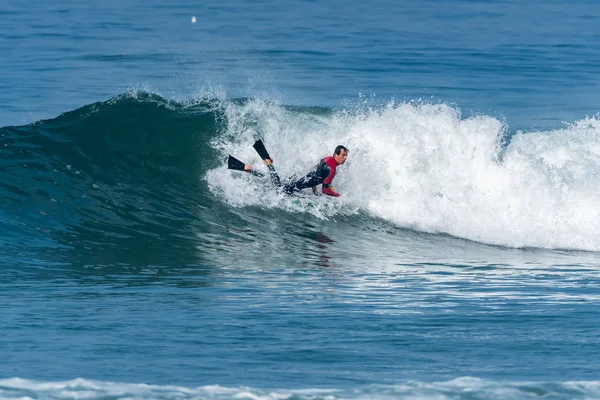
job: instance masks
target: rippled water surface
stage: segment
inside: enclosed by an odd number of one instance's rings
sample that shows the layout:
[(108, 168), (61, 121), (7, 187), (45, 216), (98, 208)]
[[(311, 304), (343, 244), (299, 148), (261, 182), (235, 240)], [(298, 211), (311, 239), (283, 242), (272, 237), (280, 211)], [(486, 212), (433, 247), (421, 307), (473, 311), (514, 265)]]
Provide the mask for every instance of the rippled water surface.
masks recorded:
[[(599, 382), (600, 181), (599, 58), (595, 2), (534, 1), (372, 2), (239, 2), (219, 3), (159, 2), (45, 3), (37, 0), (8, 3), (0, 11), (0, 333), (0, 398), (95, 399), (391, 399), (600, 399)], [(343, 196), (287, 198), (261, 180), (226, 169), (228, 153), (266, 172), (251, 145), (258, 138), (266, 143), (282, 178), (305, 172), (341, 142), (351, 150), (347, 164), (339, 167), (334, 186)]]

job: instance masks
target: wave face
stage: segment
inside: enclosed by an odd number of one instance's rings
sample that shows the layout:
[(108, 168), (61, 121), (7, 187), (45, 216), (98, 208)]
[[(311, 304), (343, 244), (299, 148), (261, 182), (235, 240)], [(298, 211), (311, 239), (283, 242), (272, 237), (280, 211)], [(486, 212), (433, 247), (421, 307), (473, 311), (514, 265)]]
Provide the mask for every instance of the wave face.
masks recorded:
[[(175, 104), (149, 93), (130, 93), (104, 102), (92, 104), (51, 119), (24, 126), (2, 128), (0, 132), (2, 157), (0, 190), (2, 198), (3, 240), (12, 247), (29, 255), (29, 262), (38, 258), (47, 259), (48, 252), (60, 262), (61, 250), (94, 248), (99, 257), (108, 250), (114, 251), (115, 259), (134, 248), (147, 248), (147, 260), (159, 261), (163, 257), (160, 249), (168, 237), (172, 246), (178, 246), (178, 237), (194, 234), (194, 227), (188, 221), (196, 221), (202, 210), (213, 206), (213, 198), (199, 179), (207, 168), (215, 165), (215, 153), (207, 144), (218, 128), (212, 105), (204, 102), (187, 105)], [(66, 253), (65, 262), (73, 262)]]
[(521, 399), (544, 398), (557, 400), (592, 399), (600, 397), (600, 383), (596, 381), (558, 382), (551, 383), (537, 382), (512, 382), (496, 381), (465, 377), (450, 381), (429, 383), (413, 381), (391, 386), (374, 385), (364, 388), (350, 390), (330, 389), (268, 390), (245, 387), (234, 388), (215, 385), (192, 388), (181, 387), (92, 381), (83, 379), (57, 382), (41, 382), (16, 378), (0, 380), (0, 400), (26, 398), (65, 399), (78, 399), (85, 398), (90, 400), (101, 399), (196, 399), (201, 400), (240, 399), (283, 400), (292, 399), (304, 400), (373, 399), (482, 399)]
[[(308, 214), (324, 220), (361, 215), (367, 225), (384, 223), (419, 231), (447, 234), (474, 241), (502, 246), (600, 250), (600, 216), (596, 207), (600, 200), (600, 120), (591, 117), (554, 131), (509, 134), (507, 128), (497, 119), (486, 116), (462, 117), (460, 110), (444, 104), (394, 103), (376, 107), (349, 107), (340, 110), (304, 107), (288, 107), (257, 100), (208, 99), (184, 103), (168, 101), (157, 95), (142, 92), (125, 94), (105, 102), (92, 104), (47, 121), (0, 129), (2, 214), (3, 236), (5, 243), (36, 243), (41, 247), (73, 247), (88, 242), (120, 247), (124, 241), (140, 241), (158, 249), (167, 237), (175, 247), (177, 239), (202, 234), (230, 235), (227, 220), (243, 218), (237, 210), (250, 205), (268, 219), (286, 210), (287, 218), (297, 219)], [(334, 184), (343, 196), (337, 200), (322, 197), (293, 201), (278, 194), (261, 181), (226, 170), (225, 159), (228, 153), (263, 168), (251, 145), (259, 137), (265, 141), (282, 177), (304, 173), (340, 143), (350, 148), (349, 162), (339, 168)]]

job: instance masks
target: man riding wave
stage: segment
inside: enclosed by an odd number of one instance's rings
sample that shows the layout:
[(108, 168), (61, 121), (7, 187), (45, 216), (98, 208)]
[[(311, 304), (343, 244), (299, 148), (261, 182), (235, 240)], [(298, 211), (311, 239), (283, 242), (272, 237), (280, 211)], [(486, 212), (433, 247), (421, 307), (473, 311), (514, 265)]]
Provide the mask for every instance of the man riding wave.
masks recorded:
[[(336, 173), (337, 166), (345, 163), (349, 152), (347, 148), (341, 145), (336, 147), (332, 156), (326, 156), (309, 172), (305, 176), (295, 179), (291, 178), (286, 182), (282, 184), (281, 181), (274, 168), (272, 159), (269, 155), (263, 143), (259, 140), (253, 145), (268, 167), (271, 180), (276, 186), (282, 187), (283, 192), (287, 194), (292, 194), (307, 188), (312, 188), (314, 194), (318, 193), (316, 188), (320, 183), (322, 186), (322, 193), (329, 196), (340, 197), (339, 193), (335, 192), (332, 183)], [(245, 164), (229, 155), (229, 168), (246, 171), (259, 176), (263, 175), (254, 171), (251, 165)]]

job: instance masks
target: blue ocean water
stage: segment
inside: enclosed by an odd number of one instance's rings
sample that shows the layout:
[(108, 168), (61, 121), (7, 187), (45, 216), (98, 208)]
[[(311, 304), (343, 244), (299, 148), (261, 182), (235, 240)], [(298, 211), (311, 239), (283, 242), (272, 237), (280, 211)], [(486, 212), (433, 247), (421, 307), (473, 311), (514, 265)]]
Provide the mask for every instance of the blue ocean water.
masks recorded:
[[(600, 398), (600, 313), (600, 128), (598, 3), (590, 1), (514, 1), (232, 2), (197, 3), (144, 1), (52, 4), (38, 1), (9, 2), (0, 7), (0, 286), (0, 399), (91, 399), (587, 399)], [(351, 150), (347, 164), (340, 166), (334, 182), (340, 198), (282, 196), (262, 181), (225, 168), (228, 153), (265, 171), (251, 144), (260, 137), (267, 145), (283, 177), (304, 172), (341, 142)]]

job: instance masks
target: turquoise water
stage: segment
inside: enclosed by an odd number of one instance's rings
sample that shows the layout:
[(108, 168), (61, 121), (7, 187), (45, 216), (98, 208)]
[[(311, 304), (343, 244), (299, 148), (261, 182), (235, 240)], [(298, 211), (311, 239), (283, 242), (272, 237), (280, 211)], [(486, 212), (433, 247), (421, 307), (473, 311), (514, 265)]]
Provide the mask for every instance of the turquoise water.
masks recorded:
[[(204, 3), (108, 2), (93, 5), (31, 1), (3, 6), (0, 62), (0, 399), (232, 399), (585, 399), (600, 398), (599, 370), (600, 192), (599, 50), (595, 15), (600, 9), (594, 2), (375, 2), (368, 4), (333, 2)], [(225, 169), (229, 153), (266, 171), (251, 146), (260, 137), (266, 144), (282, 177), (303, 173), (341, 142), (351, 150), (348, 162), (339, 168), (334, 183), (341, 198), (304, 198), (295, 201), (273, 192), (266, 182)]]

